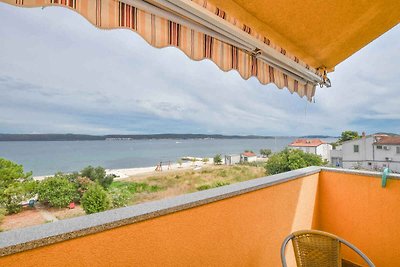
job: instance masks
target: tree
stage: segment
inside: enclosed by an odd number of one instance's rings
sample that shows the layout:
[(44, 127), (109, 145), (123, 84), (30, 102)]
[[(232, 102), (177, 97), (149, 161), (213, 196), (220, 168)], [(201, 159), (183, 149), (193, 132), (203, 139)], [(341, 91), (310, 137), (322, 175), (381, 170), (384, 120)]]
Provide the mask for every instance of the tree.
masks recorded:
[(30, 198), (34, 196), (36, 188), (36, 183), (31, 176), (32, 174), (31, 172), (25, 173), (22, 166), (3, 158), (0, 158), (0, 208), (4, 207), (7, 211), (7, 213), (18, 213), (21, 209), (21, 202)]
[(205, 165), (206, 164), (209, 162), (209, 158), (207, 157), (206, 157), (202, 159), (202, 161)]
[(214, 156), (213, 161), (214, 159), (214, 164), (218, 165), (222, 164), (222, 159), (221, 154), (218, 154)]
[(95, 168), (91, 166), (88, 166), (81, 171), (81, 175), (82, 177), (86, 177), (95, 182), (97, 182), (106, 189), (110, 186), (113, 181), (114, 177), (113, 175), (106, 175), (105, 169), (103, 167), (99, 166)]
[(341, 143), (347, 141), (355, 139), (358, 139), (359, 137), (358, 132), (354, 131), (352, 131), (346, 130), (348, 131), (343, 131), (340, 138), (339, 137), (339, 142)]
[(269, 157), (272, 153), (271, 149), (260, 149), (260, 154), (266, 157)]
[(289, 171), (310, 166), (321, 166), (326, 164), (326, 160), (324, 162), (320, 156), (308, 153), (304, 153), (303, 151), (295, 149), (291, 150), (286, 148), (286, 149), (282, 151), (271, 156), (265, 166), (267, 174), (271, 175)]

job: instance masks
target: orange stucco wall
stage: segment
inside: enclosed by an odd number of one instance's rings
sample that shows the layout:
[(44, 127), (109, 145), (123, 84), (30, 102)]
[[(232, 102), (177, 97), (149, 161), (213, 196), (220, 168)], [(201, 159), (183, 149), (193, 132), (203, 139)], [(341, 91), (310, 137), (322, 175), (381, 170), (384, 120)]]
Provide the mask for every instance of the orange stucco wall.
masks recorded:
[[(316, 212), (314, 227), (317, 229), (333, 233), (345, 239), (355, 245), (360, 249), (373, 261), (376, 266), (388, 267), (400, 266), (400, 249), (398, 245), (400, 238), (400, 180), (389, 179), (386, 188), (381, 188), (380, 179), (376, 177), (365, 176), (346, 174), (334, 172), (322, 171), (320, 175)], [(345, 251), (347, 258), (357, 261), (357, 259)]]
[[(94, 234), (0, 258), (0, 266), (274, 266), (280, 266), (280, 246), (283, 240), (292, 230), (293, 225), (305, 225), (299, 221), (294, 221), (300, 193), (308, 190), (315, 191), (318, 178), (318, 173), (306, 178), (302, 178), (220, 201), (141, 222)], [(306, 224), (310, 224), (310, 218), (305, 218)], [(304, 209), (304, 204), (299, 207)], [(313, 202), (312, 197), (309, 201)]]

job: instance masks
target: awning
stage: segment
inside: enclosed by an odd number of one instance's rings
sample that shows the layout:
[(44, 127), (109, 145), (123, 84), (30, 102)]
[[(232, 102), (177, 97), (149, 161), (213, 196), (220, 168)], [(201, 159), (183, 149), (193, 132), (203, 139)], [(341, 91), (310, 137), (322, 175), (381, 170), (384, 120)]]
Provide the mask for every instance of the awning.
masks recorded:
[[(325, 1), (275, 1), (271, 4), (258, 0), (254, 1), (184, 0), (61, 0), (0, 0), (13, 5), (27, 7), (62, 6), (76, 11), (97, 27), (104, 29), (125, 28), (135, 31), (151, 45), (158, 48), (173, 46), (178, 48), (193, 60), (211, 59), (222, 71), (237, 70), (244, 80), (254, 76), (263, 84), (274, 83), (279, 88), (287, 88), (291, 93), (295, 92), (301, 97), (306, 96), (309, 102), (314, 95), (317, 84), (331, 86), (326, 76), (327, 71), (333, 69), (335, 65), (399, 22), (399, 4), (395, 1), (375, 1), (371, 5), (368, 0), (358, 4), (346, 3), (351, 1), (336, 1), (330, 4)], [(348, 17), (340, 18), (341, 12), (353, 6), (358, 6), (353, 13), (347, 11)], [(337, 25), (330, 21), (322, 23), (327, 16), (336, 19)], [(374, 25), (370, 31), (366, 27), (375, 22), (382, 22), (378, 26)], [(388, 13), (383, 22), (378, 20), (386, 10)], [(334, 11), (324, 9), (325, 6), (335, 7)], [(342, 26), (342, 35), (335, 32)], [(335, 36), (331, 36), (330, 29), (332, 25)], [(347, 40), (354, 40), (354, 43), (346, 44)], [(351, 15), (363, 15), (361, 19)], [(275, 41), (285, 45), (285, 47), (279, 46)], [(348, 23), (353, 20), (359, 23)], [(360, 29), (369, 34), (365, 35)]]

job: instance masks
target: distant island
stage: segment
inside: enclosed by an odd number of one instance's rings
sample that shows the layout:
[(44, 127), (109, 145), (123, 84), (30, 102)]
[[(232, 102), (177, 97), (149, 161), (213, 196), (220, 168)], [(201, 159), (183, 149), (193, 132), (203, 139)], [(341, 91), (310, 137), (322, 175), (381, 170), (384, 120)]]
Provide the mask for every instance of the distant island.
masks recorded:
[(244, 135), (244, 136), (239, 135), (199, 134), (152, 134), (130, 135), (95, 135), (73, 134), (0, 134), (0, 141), (83, 141), (106, 140), (134, 140), (157, 139), (263, 139), (276, 138), (271, 136)]
[[(67, 134), (0, 134), (0, 141), (78, 141), (115, 140), (135, 140), (158, 139), (262, 139), (285, 138), (299, 138), (295, 136), (272, 136), (250, 135), (233, 135), (211, 134), (174, 134), (170, 133), (162, 134), (149, 134), (127, 135), (96, 135), (74, 134)], [(332, 136), (311, 135), (309, 136), (303, 136), (300, 138), (337, 138)]]

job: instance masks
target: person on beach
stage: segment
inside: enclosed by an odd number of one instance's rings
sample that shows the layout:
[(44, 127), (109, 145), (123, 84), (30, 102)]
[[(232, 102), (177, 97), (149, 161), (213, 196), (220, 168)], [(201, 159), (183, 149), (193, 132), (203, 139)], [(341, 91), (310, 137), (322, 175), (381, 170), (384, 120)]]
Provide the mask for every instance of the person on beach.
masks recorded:
[(157, 164), (155, 171), (162, 171), (162, 162), (159, 162), (161, 163)]

